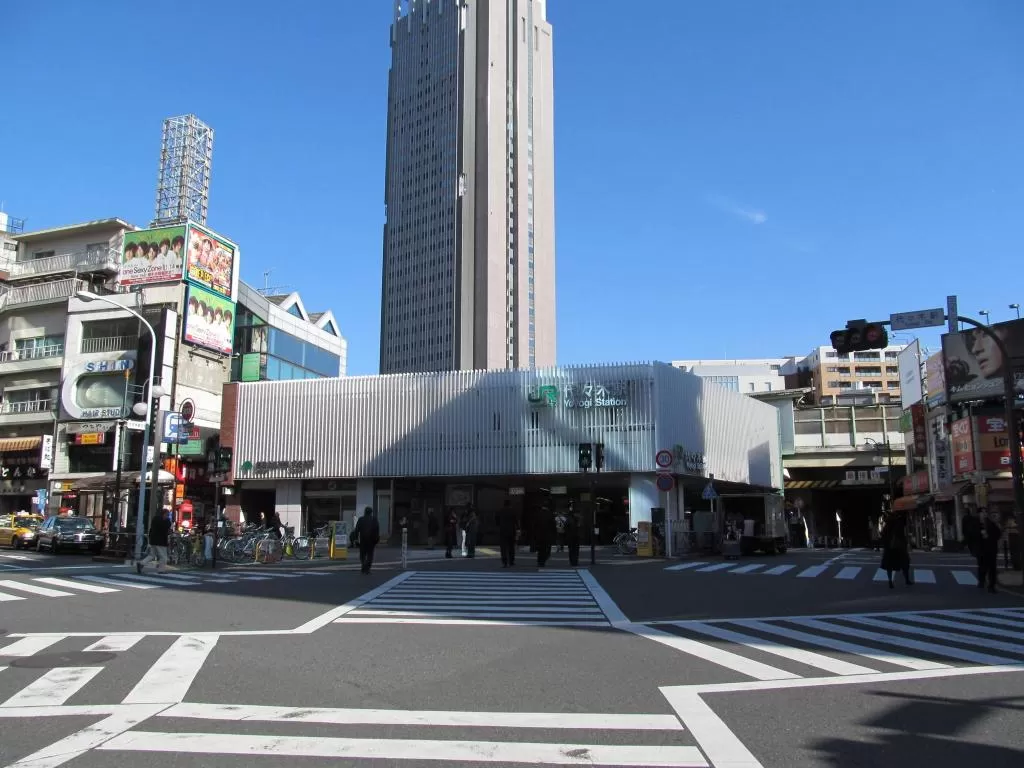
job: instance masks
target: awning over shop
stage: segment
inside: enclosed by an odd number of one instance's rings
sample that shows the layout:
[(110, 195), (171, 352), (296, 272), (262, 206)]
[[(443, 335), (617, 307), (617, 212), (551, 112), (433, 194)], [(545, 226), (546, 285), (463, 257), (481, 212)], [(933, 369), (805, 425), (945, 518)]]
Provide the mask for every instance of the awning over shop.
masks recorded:
[(893, 504), (893, 511), (913, 511), (918, 507), (931, 501), (932, 497), (928, 494), (920, 494), (916, 495), (898, 497)]
[(34, 436), (30, 437), (0, 438), (0, 453), (29, 451), (39, 448), (42, 442), (42, 436)]
[[(116, 473), (109, 472), (102, 475), (74, 480), (72, 486), (72, 490), (79, 491), (101, 491), (114, 486), (116, 482)], [(123, 490), (139, 483), (140, 471), (122, 471), (121, 476), (121, 486)], [(158, 479), (159, 485), (173, 485), (175, 481), (174, 474), (160, 469)], [(152, 480), (152, 472), (147, 472), (145, 481), (148, 485)]]

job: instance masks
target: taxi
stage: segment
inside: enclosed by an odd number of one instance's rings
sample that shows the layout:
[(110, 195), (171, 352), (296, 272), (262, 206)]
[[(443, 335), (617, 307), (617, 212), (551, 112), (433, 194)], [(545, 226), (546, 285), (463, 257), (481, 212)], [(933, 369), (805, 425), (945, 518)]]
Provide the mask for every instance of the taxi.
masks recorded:
[(29, 514), (19, 515), (8, 514), (0, 516), (0, 546), (10, 546), (16, 549), (34, 546), (38, 528), (44, 518), (40, 515)]

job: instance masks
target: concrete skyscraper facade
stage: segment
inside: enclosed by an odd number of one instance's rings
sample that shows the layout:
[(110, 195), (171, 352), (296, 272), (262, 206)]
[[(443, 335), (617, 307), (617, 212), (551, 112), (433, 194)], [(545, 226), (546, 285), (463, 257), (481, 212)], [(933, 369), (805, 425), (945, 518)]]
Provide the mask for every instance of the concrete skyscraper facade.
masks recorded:
[(474, 369), (537, 368), (554, 366), (556, 350), (552, 29), (546, 18), (546, 0), (396, 0), (391, 35), (392, 62), (389, 76), (380, 363), (381, 373)]

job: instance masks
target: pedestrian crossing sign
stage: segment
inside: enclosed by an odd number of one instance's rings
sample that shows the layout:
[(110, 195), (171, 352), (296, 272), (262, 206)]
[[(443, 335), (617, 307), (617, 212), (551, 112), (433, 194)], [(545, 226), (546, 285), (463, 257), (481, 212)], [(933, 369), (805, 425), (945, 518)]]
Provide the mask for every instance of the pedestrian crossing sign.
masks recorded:
[(708, 482), (705, 486), (702, 493), (701, 498), (704, 500), (712, 500), (718, 498), (718, 495), (712, 483)]

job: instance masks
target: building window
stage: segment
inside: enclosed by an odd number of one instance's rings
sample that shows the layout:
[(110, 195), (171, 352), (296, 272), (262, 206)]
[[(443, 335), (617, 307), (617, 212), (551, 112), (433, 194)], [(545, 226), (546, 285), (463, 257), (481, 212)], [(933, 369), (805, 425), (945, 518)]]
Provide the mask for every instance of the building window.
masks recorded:
[(887, 382), (887, 389), (900, 389), (900, 381), (891, 381), (891, 380)]

